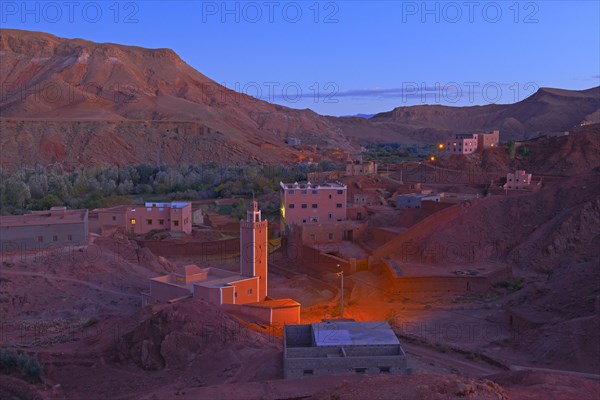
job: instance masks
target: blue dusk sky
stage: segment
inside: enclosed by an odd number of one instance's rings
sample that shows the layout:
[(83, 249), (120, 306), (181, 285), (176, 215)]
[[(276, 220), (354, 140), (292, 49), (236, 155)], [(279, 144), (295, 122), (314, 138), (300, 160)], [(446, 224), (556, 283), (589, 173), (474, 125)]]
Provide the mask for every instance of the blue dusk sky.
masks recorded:
[(84, 1), (42, 2), (5, 1), (1, 3), (1, 27), (48, 32), (58, 36), (157, 48), (172, 48), (185, 61), (203, 74), (228, 87), (276, 103), (295, 108), (310, 108), (321, 114), (336, 115), (372, 114), (403, 106), (421, 104), (474, 105), (515, 102), (525, 98), (541, 87), (584, 89), (600, 85), (600, 1), (369, 1), (245, 1), (233, 2), (211, 1)]

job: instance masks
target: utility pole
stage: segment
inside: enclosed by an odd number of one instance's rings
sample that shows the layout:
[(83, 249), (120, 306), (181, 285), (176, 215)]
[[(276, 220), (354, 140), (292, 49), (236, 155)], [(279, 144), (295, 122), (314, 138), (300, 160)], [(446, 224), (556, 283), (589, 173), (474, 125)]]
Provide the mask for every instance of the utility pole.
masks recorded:
[(344, 319), (344, 273), (343, 268), (339, 265), (341, 264), (337, 264), (338, 269), (341, 271), (336, 274), (341, 277), (341, 283), (340, 302), (340, 319)]

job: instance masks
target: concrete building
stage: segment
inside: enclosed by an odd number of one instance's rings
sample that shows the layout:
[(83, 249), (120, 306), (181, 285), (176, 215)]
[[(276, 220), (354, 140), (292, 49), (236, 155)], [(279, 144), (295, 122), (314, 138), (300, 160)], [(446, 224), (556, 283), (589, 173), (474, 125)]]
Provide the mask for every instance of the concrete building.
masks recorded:
[(284, 327), (284, 349), (283, 358), (285, 378), (298, 378), (309, 376), (349, 374), (401, 374), (406, 372), (406, 355), (393, 331), (387, 322), (358, 322), (351, 320), (333, 320), (317, 323), (298, 325), (288, 325)]
[(485, 133), (478, 133), (478, 150), (484, 150), (482, 149), (497, 147), (499, 144), (499, 130), (495, 130)]
[(55, 248), (61, 248), (65, 246), (78, 246), (87, 244), (88, 226), (88, 209), (69, 210), (65, 207), (53, 207), (48, 211), (35, 211), (29, 214), (21, 215), (4, 216), (0, 217), (0, 243), (2, 252), (10, 252), (36, 250), (49, 250)]
[(523, 170), (516, 170), (515, 173), (507, 173), (507, 181), (504, 186), (504, 190), (528, 190), (531, 186), (531, 182), (532, 174), (528, 174)]
[(422, 206), (422, 202), (426, 201), (439, 202), (441, 198), (440, 195), (434, 194), (428, 194), (413, 193), (409, 194), (401, 194), (396, 197), (396, 208), (419, 208)]
[(448, 138), (446, 146), (446, 152), (449, 154), (472, 154), (477, 150), (479, 141), (478, 134), (457, 134), (452, 138)]
[(302, 184), (297, 183), (287, 184), (280, 182), (281, 217), (282, 231), (284, 230), (286, 225), (296, 224), (327, 223), (333, 223), (346, 220), (347, 198), (347, 187), (340, 183), (327, 183), (316, 185), (310, 183)]
[(188, 297), (192, 297), (215, 304), (225, 306), (241, 306), (232, 310), (254, 317), (265, 323), (299, 323), (299, 316), (300, 304), (291, 299), (281, 299), (275, 300), (268, 297), (268, 247), (267, 238), (268, 224), (266, 220), (262, 220), (257, 201), (253, 201), (248, 208), (246, 221), (240, 221), (240, 274), (235, 274), (230, 271), (217, 268), (201, 268), (194, 264), (186, 265), (170, 274), (150, 279), (150, 291), (142, 294), (142, 301), (143, 305), (172, 302)]
[(187, 202), (172, 202), (166, 203), (148, 202), (142, 206), (122, 205), (109, 208), (96, 209), (90, 212), (90, 229), (92, 232), (99, 233), (104, 229), (110, 227), (122, 227), (129, 233), (133, 235), (144, 234), (154, 230), (168, 230), (172, 232), (182, 232), (190, 235), (192, 231), (192, 210), (191, 203)]

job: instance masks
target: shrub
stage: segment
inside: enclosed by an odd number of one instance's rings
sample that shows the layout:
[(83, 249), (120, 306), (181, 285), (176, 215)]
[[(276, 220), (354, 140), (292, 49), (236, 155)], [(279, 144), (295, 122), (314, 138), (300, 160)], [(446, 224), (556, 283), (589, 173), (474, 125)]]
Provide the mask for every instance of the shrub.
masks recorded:
[(32, 356), (27, 359), (22, 371), (27, 377), (33, 381), (38, 381), (42, 375), (43, 369), (42, 365), (38, 360), (36, 356)]

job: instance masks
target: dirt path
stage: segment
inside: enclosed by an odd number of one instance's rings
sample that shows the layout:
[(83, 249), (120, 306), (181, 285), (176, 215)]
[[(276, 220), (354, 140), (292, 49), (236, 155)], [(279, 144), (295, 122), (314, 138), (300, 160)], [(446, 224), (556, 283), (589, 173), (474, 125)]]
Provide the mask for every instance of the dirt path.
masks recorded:
[(474, 377), (478, 377), (491, 375), (505, 370), (482, 362), (467, 360), (463, 354), (451, 352), (443, 353), (430, 347), (404, 342), (402, 346), (409, 356), (414, 355), (421, 359), (434, 363), (435, 365), (442, 366), (455, 370), (464, 375)]
[(61, 281), (75, 283), (83, 285), (93, 289), (120, 296), (132, 298), (139, 298), (139, 295), (125, 292), (118, 291), (106, 288), (102, 286), (85, 281), (77, 279), (65, 277), (57, 276), (50, 274), (46, 274), (27, 271), (19, 270), (13, 270), (3, 269), (0, 271), (0, 275), (26, 276), (31, 277), (38, 277), (45, 278), (49, 280)]

